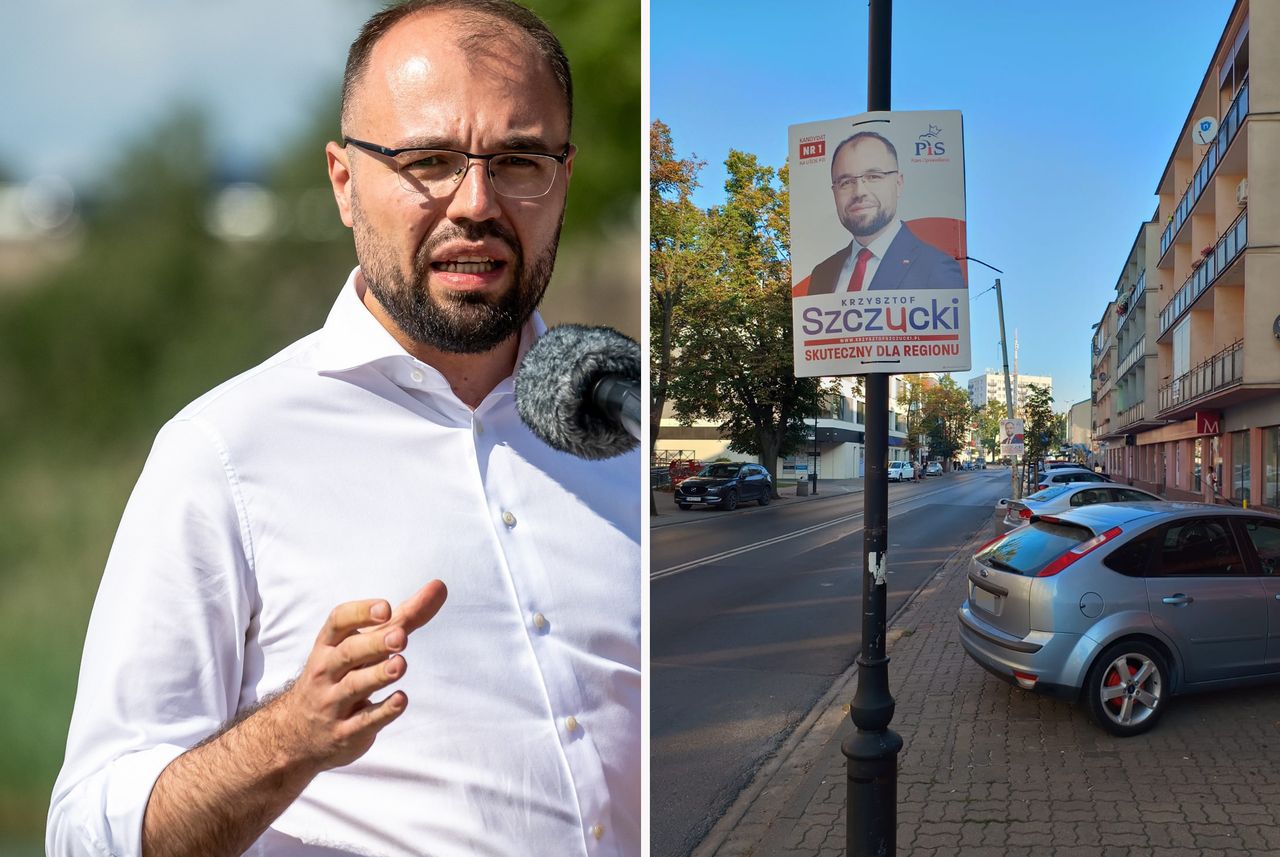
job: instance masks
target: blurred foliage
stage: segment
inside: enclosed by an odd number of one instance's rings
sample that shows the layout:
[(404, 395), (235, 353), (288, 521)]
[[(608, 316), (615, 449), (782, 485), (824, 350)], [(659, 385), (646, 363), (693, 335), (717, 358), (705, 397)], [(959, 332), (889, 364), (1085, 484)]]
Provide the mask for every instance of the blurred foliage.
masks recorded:
[[(217, 155), (211, 150), (209, 129), (199, 109), (178, 106), (159, 127), (139, 128), (135, 140), (104, 171), (112, 180), (89, 195), (75, 257), (0, 291), (0, 516), (0, 678), (6, 703), (0, 731), (0, 854), (40, 853), (48, 798), (62, 757), (88, 614), (117, 521), (157, 428), (187, 402), (320, 326), (355, 259), (349, 234), (340, 224), (324, 171), (323, 144), (337, 134), (337, 81), (314, 120), (261, 171), (283, 214), (280, 234), (265, 240), (227, 243), (209, 234), (205, 221), (217, 178)], [(576, 81), (575, 140), (580, 147), (552, 295), (577, 299), (581, 307), (547, 313), (550, 321), (574, 314), (639, 332), (640, 72), (640, 6), (584, 0), (537, 0), (531, 3), (564, 41)]]

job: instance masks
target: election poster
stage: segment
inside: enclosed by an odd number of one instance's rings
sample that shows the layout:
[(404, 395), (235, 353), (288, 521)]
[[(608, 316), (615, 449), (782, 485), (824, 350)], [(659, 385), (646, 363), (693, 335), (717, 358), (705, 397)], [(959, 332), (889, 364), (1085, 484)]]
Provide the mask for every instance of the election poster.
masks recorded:
[(971, 369), (962, 118), (959, 110), (878, 112), (789, 126), (793, 334), (795, 373), (798, 377), (960, 371)]
[(1025, 451), (1024, 420), (1015, 418), (1007, 418), (999, 421), (1000, 447), (1000, 455), (1005, 457), (1023, 456)]

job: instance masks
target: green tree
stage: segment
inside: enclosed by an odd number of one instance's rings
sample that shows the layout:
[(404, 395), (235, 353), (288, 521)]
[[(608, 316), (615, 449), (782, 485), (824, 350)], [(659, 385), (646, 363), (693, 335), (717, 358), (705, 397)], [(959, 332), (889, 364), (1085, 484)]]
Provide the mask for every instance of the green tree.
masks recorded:
[(1052, 410), (1053, 397), (1047, 387), (1030, 383), (1028, 387), (1029, 392), (1023, 409), (1025, 420), (1025, 459), (1029, 470), (1045, 460), (1049, 451), (1056, 448), (1060, 443), (1057, 432), (1057, 420)]
[(923, 414), (923, 427), (929, 438), (930, 454), (947, 462), (951, 462), (966, 443), (974, 412), (966, 392), (958, 386), (950, 375), (945, 375), (939, 384), (925, 391)]
[(777, 458), (802, 448), (807, 435), (803, 420), (819, 407), (821, 383), (817, 378), (795, 378), (791, 328), (791, 271), (789, 251), (789, 216), (786, 167), (777, 172), (760, 164), (755, 156), (735, 150), (727, 157), (726, 203), (708, 212), (702, 251), (709, 274), (707, 281), (685, 295), (683, 317), (672, 338), (680, 357), (673, 364), (669, 389), (678, 417), (687, 424), (698, 418), (715, 420), (734, 451), (756, 455), (777, 482)]
[(995, 400), (990, 400), (987, 404), (977, 409), (976, 416), (979, 442), (986, 452), (989, 459), (999, 459), (999, 421), (1005, 418), (1005, 403)]
[(919, 375), (904, 375), (900, 377), (899, 390), (896, 400), (897, 405), (903, 416), (906, 435), (906, 445), (911, 461), (918, 466), (922, 449), (921, 436), (926, 434), (924, 423), (924, 407), (927, 391), (923, 378)]
[(690, 201), (704, 162), (677, 158), (669, 127), (657, 119), (650, 127), (650, 330), (650, 454), (655, 446), (671, 379), (674, 332), (681, 319), (678, 314), (686, 293), (706, 280), (707, 258), (701, 250), (707, 223), (705, 213)]

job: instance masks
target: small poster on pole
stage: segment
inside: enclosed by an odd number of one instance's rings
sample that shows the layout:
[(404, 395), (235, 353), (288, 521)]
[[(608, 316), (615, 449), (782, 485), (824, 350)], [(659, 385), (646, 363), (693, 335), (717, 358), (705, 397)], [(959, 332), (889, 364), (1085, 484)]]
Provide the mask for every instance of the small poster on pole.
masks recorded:
[(1021, 456), (1025, 453), (1024, 432), (1024, 420), (1015, 418), (999, 420), (1000, 444), (1000, 455), (1008, 457)]
[(800, 377), (864, 374), (962, 371), (971, 368), (966, 253), (963, 129), (960, 111), (875, 112), (791, 126), (789, 142), (792, 272), (792, 307), (795, 374)]

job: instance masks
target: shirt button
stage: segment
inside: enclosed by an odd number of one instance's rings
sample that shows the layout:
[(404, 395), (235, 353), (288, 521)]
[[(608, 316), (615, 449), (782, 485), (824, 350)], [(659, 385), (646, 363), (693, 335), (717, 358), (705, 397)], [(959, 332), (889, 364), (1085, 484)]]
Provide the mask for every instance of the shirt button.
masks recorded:
[(416, 369), (411, 372), (410, 377), (415, 383), (419, 383), (423, 381), (424, 377), (423, 373), (419, 370)]
[(502, 515), (502, 520), (506, 526), (513, 527), (516, 523), (516, 517), (509, 511), (505, 511)]
[(603, 824), (596, 824), (591, 829), (591, 833), (596, 840), (601, 840), (605, 831)]
[(570, 715), (565, 719), (564, 724), (567, 731), (573, 733), (577, 731), (578, 727), (578, 722), (574, 716)]
[(538, 612), (533, 615), (533, 621), (534, 625), (539, 631), (544, 630), (547, 625), (547, 621), (545, 617), (542, 613)]

